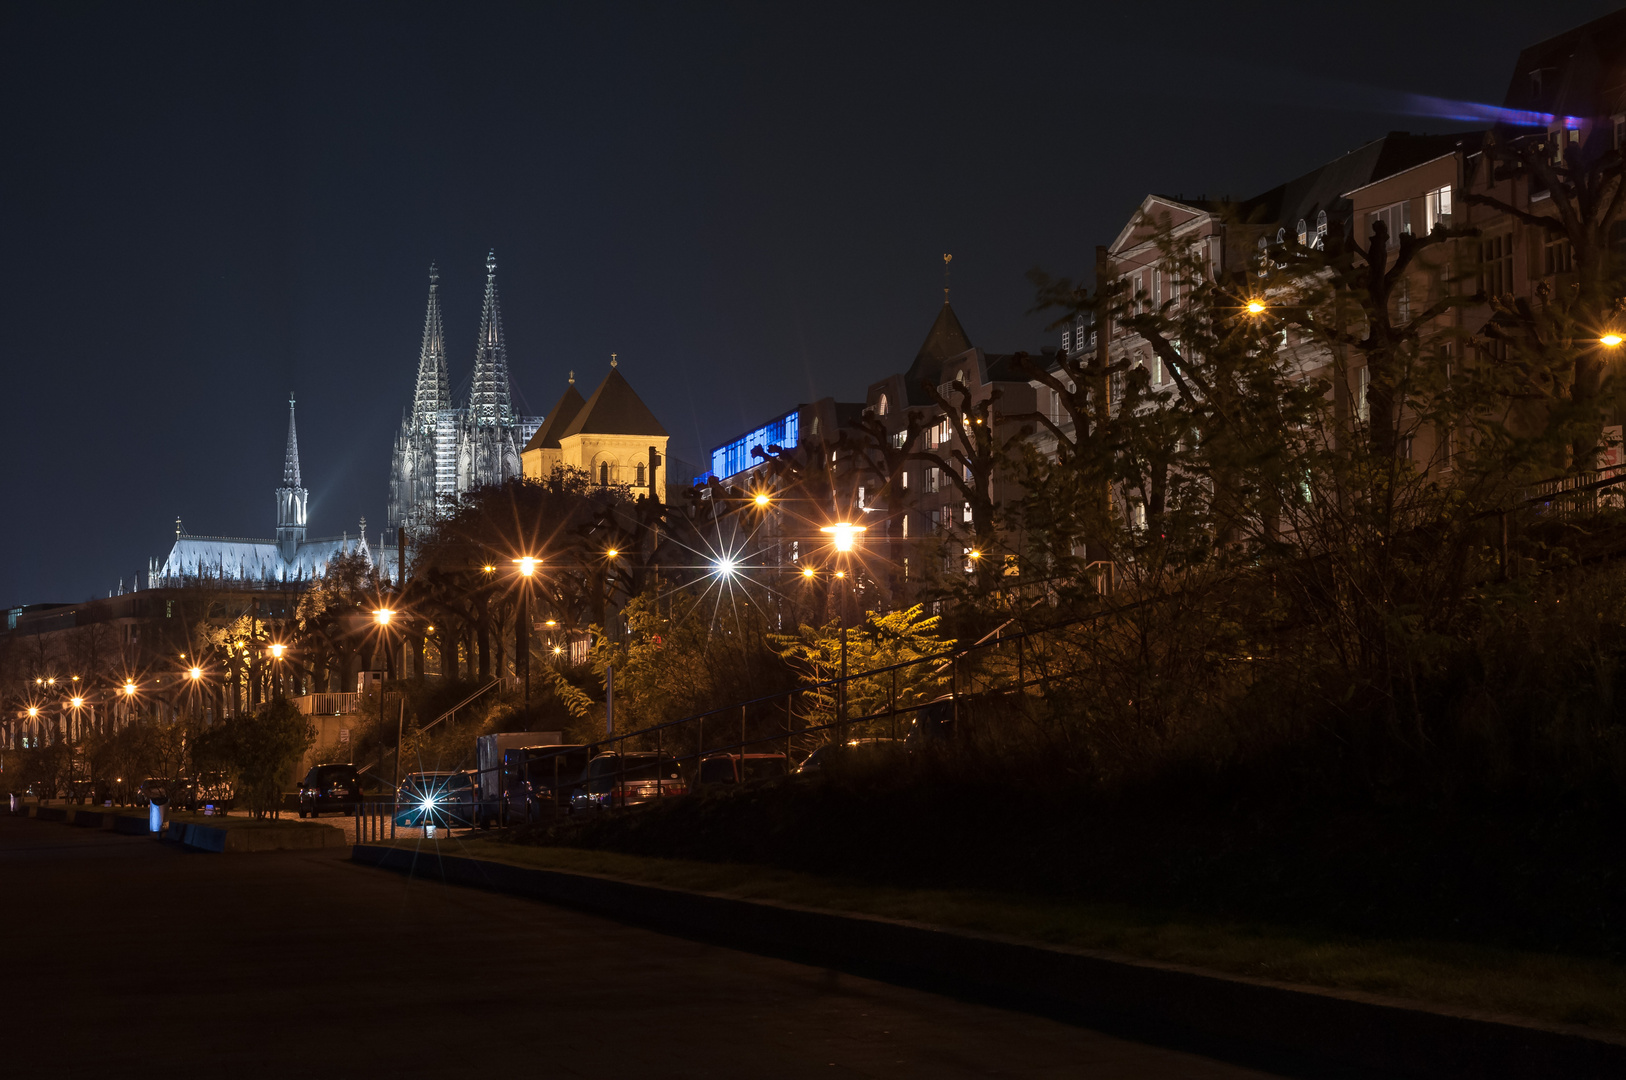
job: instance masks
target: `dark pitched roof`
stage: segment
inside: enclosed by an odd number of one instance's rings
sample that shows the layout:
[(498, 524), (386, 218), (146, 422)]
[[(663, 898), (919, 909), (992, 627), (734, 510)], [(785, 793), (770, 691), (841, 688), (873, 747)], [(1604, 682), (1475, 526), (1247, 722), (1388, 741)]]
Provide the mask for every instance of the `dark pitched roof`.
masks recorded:
[(1350, 208), (1347, 193), (1462, 148), (1469, 153), (1477, 150), (1482, 139), (1482, 132), (1415, 135), (1405, 132), (1391, 132), (1248, 201), (1254, 210), (1253, 223), (1277, 225), (1291, 232), (1302, 218), (1313, 232), (1319, 212), (1326, 210), (1332, 222), (1346, 222)]
[(561, 438), (582, 434), (668, 436), (667, 432), (617, 369), (612, 369), (567, 428), (559, 434)]
[(1618, 106), (1623, 90), (1622, 65), (1618, 59), (1626, 45), (1626, 10), (1612, 13), (1520, 51), (1503, 105), (1508, 109), (1580, 117), (1596, 117)]
[(937, 370), (944, 361), (969, 351), (973, 347), (949, 303), (946, 299), (905, 377), (905, 388), (910, 404), (924, 404), (927, 399), (919, 386), (923, 380), (937, 381)]
[(524, 451), (559, 448), (561, 435), (583, 408), (584, 400), (576, 389), (573, 380), (554, 408), (549, 411), (543, 424), (524, 447)]

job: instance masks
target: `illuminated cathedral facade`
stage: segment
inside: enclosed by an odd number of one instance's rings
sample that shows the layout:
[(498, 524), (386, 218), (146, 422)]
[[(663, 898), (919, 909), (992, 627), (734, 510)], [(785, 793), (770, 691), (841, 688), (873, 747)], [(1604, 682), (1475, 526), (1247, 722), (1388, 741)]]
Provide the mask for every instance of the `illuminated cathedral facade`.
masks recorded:
[(412, 406), (403, 420), (393, 449), (388, 504), (388, 527), (420, 532), (444, 515), (464, 492), (497, 484), (522, 475), (521, 450), (542, 424), (543, 418), (518, 416), (513, 409), (508, 360), (496, 283), (496, 260), (493, 252), (486, 261), (487, 278), (471, 383), (466, 403), (454, 405), (436, 269), (431, 265), (428, 302)]

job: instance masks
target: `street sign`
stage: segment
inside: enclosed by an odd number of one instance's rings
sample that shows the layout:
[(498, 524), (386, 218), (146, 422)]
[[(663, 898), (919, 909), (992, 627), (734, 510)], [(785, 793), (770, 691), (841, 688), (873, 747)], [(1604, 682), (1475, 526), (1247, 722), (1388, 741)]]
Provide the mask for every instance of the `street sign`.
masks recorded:
[(350, 728), (339, 728), (339, 742), (342, 744), (348, 743), (350, 736)]

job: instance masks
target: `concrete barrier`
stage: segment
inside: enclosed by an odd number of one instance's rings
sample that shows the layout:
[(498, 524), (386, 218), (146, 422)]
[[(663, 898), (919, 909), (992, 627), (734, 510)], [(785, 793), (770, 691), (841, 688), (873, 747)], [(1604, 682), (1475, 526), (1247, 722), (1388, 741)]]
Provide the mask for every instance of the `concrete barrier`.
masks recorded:
[(69, 809), (65, 807), (37, 806), (32, 807), (32, 816), (39, 820), (66, 823), (69, 819)]
[(126, 814), (114, 815), (109, 828), (115, 833), (123, 835), (137, 835), (141, 836), (150, 835), (150, 823), (148, 817), (144, 815), (139, 817)]
[(215, 827), (186, 822), (170, 821), (164, 838), (193, 850), (219, 853), (294, 850), (311, 850), (341, 847), (347, 843), (344, 831), (338, 827), (312, 824), (298, 824), (244, 827)]
[(351, 858), (359, 863), (561, 904), (687, 937), (822, 965), (887, 981), (1040, 1013), (1134, 1038), (1302, 1076), (1350, 1075), (1351, 1069), (1391, 1076), (1442, 1078), (1626, 1077), (1626, 1038), (1563, 1025), (1546, 1025), (1358, 993), (1322, 990), (1107, 954), (881, 918), (675, 889), (589, 874), (520, 867), (417, 849), (356, 845)]

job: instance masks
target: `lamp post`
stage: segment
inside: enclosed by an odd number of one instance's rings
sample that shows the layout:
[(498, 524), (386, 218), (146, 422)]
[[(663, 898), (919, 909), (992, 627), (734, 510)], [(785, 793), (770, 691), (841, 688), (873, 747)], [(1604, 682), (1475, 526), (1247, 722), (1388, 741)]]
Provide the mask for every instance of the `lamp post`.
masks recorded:
[[(837, 723), (838, 742), (844, 742), (848, 692), (848, 605), (845, 595), (841, 604), (840, 681), (840, 694), (838, 700)], [(830, 534), (833, 546), (840, 557), (850, 554), (858, 535), (868, 528), (843, 521), (821, 527), (821, 532)], [(833, 577), (845, 580), (847, 576), (845, 569), (839, 569)], [(847, 586), (847, 593), (850, 594), (850, 581)]]
[(522, 556), (513, 560), (521, 577), (516, 634), (516, 664), (524, 684), (524, 706), (528, 711), (529, 703), (530, 650), (529, 593), (531, 580), (535, 573), (540, 560), (534, 557)]
[(283, 689), (282, 680), (283, 676), (282, 663), (287, 651), (286, 643), (274, 642), (269, 644), (266, 651), (272, 662), (273, 699), (279, 701), (283, 699)]

